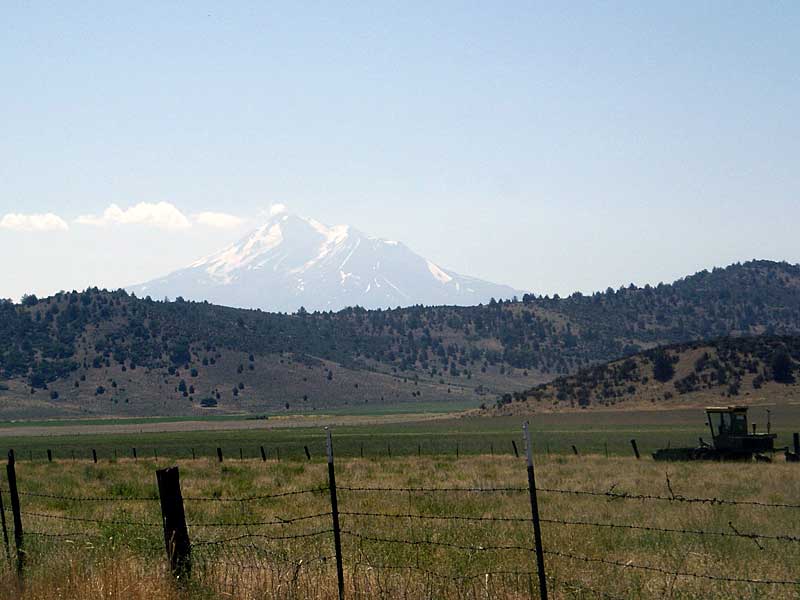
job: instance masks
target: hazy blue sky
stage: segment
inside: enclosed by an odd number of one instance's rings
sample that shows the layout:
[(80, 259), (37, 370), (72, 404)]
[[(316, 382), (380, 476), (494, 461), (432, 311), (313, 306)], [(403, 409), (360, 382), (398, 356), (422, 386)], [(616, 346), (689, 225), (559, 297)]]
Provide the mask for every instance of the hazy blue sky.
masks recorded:
[[(622, 284), (666, 281), (700, 269), (756, 257), (800, 261), (800, 2), (726, 2), (500, 3), (339, 3), (5, 2), (0, 21), (0, 298), (98, 285), (115, 288), (161, 275), (238, 238), (273, 202), (330, 224), (347, 223), (377, 236), (398, 239), (447, 268), (542, 293), (588, 291)], [(113, 203), (121, 209), (98, 218)]]

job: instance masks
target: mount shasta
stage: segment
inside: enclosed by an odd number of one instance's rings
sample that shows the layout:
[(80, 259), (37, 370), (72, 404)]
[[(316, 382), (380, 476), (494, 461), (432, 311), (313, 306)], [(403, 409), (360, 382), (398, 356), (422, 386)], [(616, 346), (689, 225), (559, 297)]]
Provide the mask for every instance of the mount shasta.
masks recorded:
[(139, 296), (182, 298), (235, 307), (256, 308), (276, 312), (296, 312), (301, 306), (308, 310), (335, 311), (350, 306), (359, 306), (370, 309), (417, 305), (474, 305), (487, 302), (492, 298), (510, 298), (525, 293), (509, 287), (461, 275), (443, 268), (415, 253), (402, 243), (369, 236), (349, 226), (343, 225), (329, 227), (312, 219), (283, 212), (272, 217), (241, 240), (214, 254), (161, 278), (128, 288)]

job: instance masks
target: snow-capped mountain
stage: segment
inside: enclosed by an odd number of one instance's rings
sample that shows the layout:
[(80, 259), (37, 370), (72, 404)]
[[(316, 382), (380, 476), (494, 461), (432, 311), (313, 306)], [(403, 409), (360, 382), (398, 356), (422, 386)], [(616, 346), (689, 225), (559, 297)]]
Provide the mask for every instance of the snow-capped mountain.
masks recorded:
[(293, 313), (302, 306), (309, 310), (337, 310), (349, 306), (380, 308), (415, 305), (471, 305), (488, 302), (492, 298), (509, 298), (523, 295), (521, 291), (451, 272), (416, 254), (402, 243), (368, 236), (347, 225), (329, 227), (311, 219), (286, 213), (274, 215), (267, 222), (239, 241), (216, 253), (162, 278), (128, 288), (137, 295), (157, 298), (181, 296), (188, 300), (206, 300), (215, 304)]

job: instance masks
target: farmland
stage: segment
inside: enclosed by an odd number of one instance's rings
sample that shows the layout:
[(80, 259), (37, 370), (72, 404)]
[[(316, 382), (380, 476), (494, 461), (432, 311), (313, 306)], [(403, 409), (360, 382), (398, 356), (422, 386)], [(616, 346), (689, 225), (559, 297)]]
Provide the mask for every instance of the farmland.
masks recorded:
[[(336, 598), (336, 586), (327, 471), (323, 457), (306, 460), (178, 460), (192, 548), (193, 574), (187, 583), (176, 584), (170, 576), (164, 551), (154, 470), (165, 465), (152, 459), (16, 463), (26, 532), (27, 564), (24, 590), (19, 591), (13, 571), (2, 564), (0, 598), (53, 598), (98, 596), (113, 598)], [(664, 465), (645, 458), (537, 454), (537, 472), (548, 583), (554, 598), (646, 597), (703, 598), (784, 598), (798, 592), (798, 586), (785, 583), (798, 579), (797, 509), (800, 486), (796, 465), (689, 463)], [(339, 458), (336, 463), (346, 597), (528, 598), (537, 585), (524, 460), (510, 456), (475, 455)], [(336, 450), (348, 443), (346, 434), (334, 436)], [(712, 497), (729, 503), (701, 501)]]
[[(482, 416), (472, 410), (444, 415), (431, 408), (427, 413), (405, 414), (339, 412), (325, 415), (274, 415), (256, 420), (230, 416), (199, 421), (168, 418), (3, 423), (0, 427), (0, 453), (14, 448), (27, 555), (24, 589), (18, 590), (13, 561), (0, 560), (0, 599), (84, 597), (101, 594), (111, 598), (336, 598), (337, 591), (323, 425), (333, 427), (346, 594), (347, 598), (521, 598), (536, 597), (538, 588), (520, 418)], [(553, 598), (706, 597), (781, 598), (796, 592), (800, 541), (797, 519), (800, 472), (778, 454), (773, 464), (655, 463), (648, 454), (660, 446), (692, 445), (707, 433), (701, 408), (666, 410), (583, 410), (533, 415), (532, 426), (548, 583)], [(176, 586), (165, 555), (155, 471), (178, 464), (192, 548), (193, 573), (189, 581)], [(790, 444), (792, 431), (800, 430), (800, 404), (751, 406), (750, 417), (763, 430), (769, 408), (778, 446)], [(632, 455), (630, 439), (636, 439), (644, 457), (638, 462)], [(0, 478), (10, 526), (7, 480)]]
[[(427, 414), (405, 415), (359, 414), (298, 415), (262, 420), (224, 419), (202, 422), (154, 419), (122, 420), (74, 425), (69, 422), (0, 424), (0, 453), (15, 448), (20, 460), (46, 460), (46, 450), (50, 449), (61, 460), (89, 458), (93, 447), (101, 460), (130, 457), (135, 446), (140, 457), (191, 458), (193, 447), (197, 456), (212, 456), (220, 446), (227, 458), (238, 458), (240, 449), (245, 458), (258, 457), (260, 445), (286, 459), (305, 459), (304, 446), (308, 446), (313, 458), (324, 453), (324, 425), (331, 425), (335, 428), (339, 456), (360, 458), (362, 451), (365, 458), (411, 455), (441, 455), (512, 454), (512, 438), (519, 444), (521, 417), (478, 417), (469, 412), (450, 415), (431, 412)], [(664, 446), (695, 445), (699, 436), (708, 437), (703, 411), (699, 407), (670, 410), (592, 410), (532, 415), (531, 427), (537, 441), (537, 452), (557, 454), (572, 453), (573, 444), (581, 454), (605, 454), (627, 456), (631, 454), (630, 439), (636, 438), (643, 454)], [(763, 431), (766, 426), (766, 410), (771, 409), (772, 431), (779, 433), (777, 446), (791, 444), (791, 432), (800, 430), (800, 404), (751, 406), (749, 419)]]

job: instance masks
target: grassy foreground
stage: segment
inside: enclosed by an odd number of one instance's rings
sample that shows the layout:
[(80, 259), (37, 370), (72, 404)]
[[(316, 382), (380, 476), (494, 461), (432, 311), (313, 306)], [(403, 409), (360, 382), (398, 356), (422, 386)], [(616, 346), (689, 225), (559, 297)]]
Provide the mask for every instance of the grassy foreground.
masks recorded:
[[(248, 460), (220, 463), (204, 460), (178, 461), (193, 553), (193, 575), (187, 583), (176, 585), (167, 569), (155, 482), (155, 461), (17, 463), (28, 563), (22, 589), (3, 555), (0, 559), (0, 598), (336, 598), (336, 581), (326, 463)], [(348, 598), (536, 598), (537, 583), (524, 460), (508, 456), (356, 458), (337, 461), (346, 593)], [(800, 509), (577, 495), (545, 491), (539, 492), (550, 597), (559, 598), (782, 598), (798, 596), (800, 586), (712, 580), (688, 575), (780, 581), (800, 580)], [(536, 468), (539, 488), (687, 497), (709, 497), (798, 505), (800, 478), (797, 464), (658, 463), (595, 455), (540, 457)], [(503, 491), (358, 491), (362, 488), (516, 488)], [(628, 525), (652, 529), (602, 527), (586, 523)], [(307, 493), (267, 498), (252, 498), (299, 490)], [(746, 537), (755, 532), (768, 537)]]

